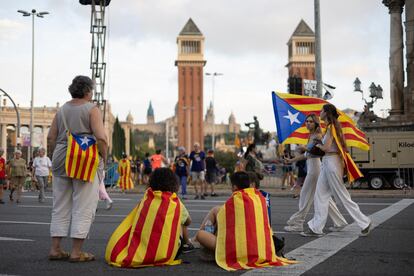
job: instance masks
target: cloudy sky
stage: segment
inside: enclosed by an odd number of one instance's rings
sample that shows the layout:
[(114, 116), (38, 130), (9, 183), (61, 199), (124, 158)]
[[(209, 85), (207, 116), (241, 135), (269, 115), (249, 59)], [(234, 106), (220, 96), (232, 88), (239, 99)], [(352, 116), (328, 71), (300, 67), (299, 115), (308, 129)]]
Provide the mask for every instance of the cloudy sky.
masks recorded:
[[(146, 112), (150, 99), (153, 104), (156, 121), (163, 120), (173, 114), (178, 92), (177, 69), (174, 65), (177, 54), (176, 37), (191, 16), (205, 37), (205, 72), (219, 72), (224, 74), (216, 79), (215, 94), (216, 122), (227, 121), (232, 110), (240, 123), (250, 122), (255, 114), (265, 130), (275, 131), (275, 125), (271, 101), (271, 90), (286, 91), (288, 51), (287, 42), (302, 18), (314, 29), (313, 10), (313, 0), (245, 0), (241, 1), (231, 0), (112, 0), (107, 12), (108, 35), (106, 52), (107, 70), (107, 88), (104, 95), (112, 105), (113, 113), (123, 121), (130, 110), (136, 122), (143, 123), (146, 119)], [(67, 87), (73, 77), (79, 74), (90, 75), (89, 65), (91, 41), (89, 30), (90, 18), (90, 6), (81, 6), (77, 0), (15, 0), (0, 2), (0, 88), (5, 90), (22, 106), (30, 106), (31, 68), (31, 19), (18, 13), (17, 9), (47, 11), (51, 14), (35, 20), (35, 106), (52, 106), (70, 99)], [(368, 87), (372, 81), (384, 88), (384, 100), (379, 101), (375, 109), (380, 116), (390, 107), (388, 58), (389, 54), (389, 16), (387, 8), (378, 0), (321, 0), (322, 68), (324, 81), (337, 87), (332, 102), (341, 108), (362, 109), (361, 95), (353, 92), (353, 81), (357, 75), (362, 82), (362, 87), (368, 98)], [(206, 78), (204, 85), (204, 113), (212, 97), (211, 79)]]

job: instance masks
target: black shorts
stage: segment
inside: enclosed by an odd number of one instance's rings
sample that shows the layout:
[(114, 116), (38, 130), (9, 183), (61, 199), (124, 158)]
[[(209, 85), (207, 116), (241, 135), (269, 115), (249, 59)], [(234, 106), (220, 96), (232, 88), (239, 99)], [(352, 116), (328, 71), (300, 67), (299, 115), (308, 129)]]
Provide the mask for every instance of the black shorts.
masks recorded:
[(207, 172), (205, 178), (206, 182), (210, 184), (215, 184), (216, 180), (216, 174), (211, 172)]
[(5, 185), (6, 185), (6, 180), (4, 179), (0, 179), (0, 186)]
[(148, 168), (144, 168), (144, 172), (142, 172), (146, 175), (150, 175), (152, 173), (152, 169), (147, 167)]

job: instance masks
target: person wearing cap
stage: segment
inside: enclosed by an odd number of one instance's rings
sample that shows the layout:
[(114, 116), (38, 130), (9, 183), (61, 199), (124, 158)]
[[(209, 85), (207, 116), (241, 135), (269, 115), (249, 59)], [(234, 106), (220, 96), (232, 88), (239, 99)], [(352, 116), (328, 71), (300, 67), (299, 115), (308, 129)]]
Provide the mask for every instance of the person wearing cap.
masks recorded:
[(175, 173), (178, 177), (181, 188), (181, 195), (183, 200), (187, 199), (186, 196), (187, 192), (186, 187), (187, 189), (187, 180), (189, 173), (189, 169), (190, 161), (188, 157), (185, 152), (185, 148), (184, 147), (180, 147), (179, 146), (178, 151), (179, 152), (174, 161), (174, 167)]
[(11, 180), (11, 188), (9, 196), (10, 201), (14, 201), (13, 194), (16, 189), (17, 189), (16, 203), (20, 203), (20, 200), (22, 188), (24, 184), (27, 172), (26, 160), (22, 158), (21, 157), (22, 153), (20, 150), (16, 150), (14, 154), (14, 158), (12, 159), (8, 162), (8, 171), (7, 175), (9, 175)]

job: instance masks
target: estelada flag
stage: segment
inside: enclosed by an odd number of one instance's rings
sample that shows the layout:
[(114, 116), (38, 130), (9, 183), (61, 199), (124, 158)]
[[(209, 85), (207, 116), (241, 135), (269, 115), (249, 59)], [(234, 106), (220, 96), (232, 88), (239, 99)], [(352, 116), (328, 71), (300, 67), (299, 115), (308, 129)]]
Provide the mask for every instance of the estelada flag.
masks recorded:
[(179, 238), (181, 231), (181, 221), (180, 221), (182, 209), (180, 200), (175, 193), (156, 191), (149, 188), (145, 193), (141, 201), (119, 225), (110, 238), (106, 248), (105, 257), (108, 264), (119, 267), (126, 267), (135, 268), (149, 266), (174, 265), (180, 264), (182, 260), (175, 260), (176, 255), (179, 247)]
[[(292, 94), (284, 93), (279, 93), (272, 92), (273, 105), (279, 143), (288, 144), (306, 144), (309, 136), (309, 133), (305, 126), (305, 120), (306, 116), (313, 113), (319, 116), (322, 106), (330, 102), (318, 98)], [(338, 119), (341, 125), (347, 147), (355, 147), (364, 150), (369, 150), (369, 145), (363, 132), (357, 128), (355, 124), (351, 118), (341, 111), (337, 109), (337, 110), (340, 115)]]
[(254, 188), (247, 188), (234, 192), (232, 195), (220, 209), (217, 215), (217, 232), (216, 253), (215, 258), (218, 265), (224, 269), (229, 271), (243, 269), (248, 269), (272, 266), (283, 266), (297, 262), (278, 257), (275, 253), (275, 249), (272, 236), (272, 229), (269, 223), (268, 213), (265, 199), (260, 192)]
[(93, 182), (99, 163), (99, 158), (96, 140), (92, 137), (76, 135), (68, 131), (68, 146), (66, 154), (65, 167), (66, 173), (68, 177), (78, 179), (89, 182)]
[(119, 161), (118, 168), (118, 173), (120, 174), (118, 180), (117, 184), (121, 189), (126, 190), (133, 189), (134, 187), (133, 180), (132, 182), (131, 175), (131, 168), (130, 161), (127, 159), (122, 159)]

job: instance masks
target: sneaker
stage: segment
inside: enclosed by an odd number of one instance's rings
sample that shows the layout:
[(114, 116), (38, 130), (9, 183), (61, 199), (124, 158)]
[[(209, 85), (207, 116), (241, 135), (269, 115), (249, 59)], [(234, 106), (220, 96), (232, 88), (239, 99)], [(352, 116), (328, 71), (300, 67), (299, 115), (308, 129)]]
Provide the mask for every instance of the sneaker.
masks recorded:
[(194, 200), (196, 200), (200, 198), (197, 194), (194, 198)]
[(361, 232), (359, 236), (361, 237), (365, 237), (368, 236), (369, 232), (370, 233), (372, 225), (372, 223), (370, 223), (365, 229), (361, 230)]
[(19, 204), (20, 202), (20, 200), (16, 200), (16, 203)]
[(207, 193), (203, 193), (203, 195), (201, 196), (207, 197), (209, 195)]
[(216, 197), (219, 196), (215, 193), (211, 193), (211, 197)]
[(114, 201), (106, 200), (106, 210), (110, 210), (112, 208), (113, 202)]
[(345, 225), (337, 226), (332, 226), (327, 229), (331, 232), (339, 232), (343, 230), (347, 225), (346, 223)]
[(303, 232), (303, 227), (298, 226), (288, 225), (289, 226), (285, 226), (284, 229), (287, 232)]
[(9, 198), (11, 202), (15, 201), (13, 200), (13, 196), (11, 195), (9, 195)]
[(301, 236), (306, 237), (320, 237), (324, 235), (325, 234), (320, 234), (313, 232), (310, 228), (300, 233)]
[(205, 196), (203, 195), (201, 195), (201, 199), (204, 200), (205, 200)]
[(185, 254), (186, 253), (188, 253), (196, 249), (195, 248), (192, 244), (183, 244), (182, 252)]
[(2, 200), (0, 200), (0, 204), (4, 204), (6, 203)]

